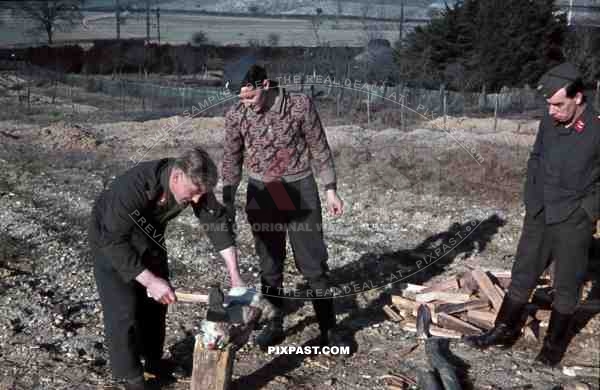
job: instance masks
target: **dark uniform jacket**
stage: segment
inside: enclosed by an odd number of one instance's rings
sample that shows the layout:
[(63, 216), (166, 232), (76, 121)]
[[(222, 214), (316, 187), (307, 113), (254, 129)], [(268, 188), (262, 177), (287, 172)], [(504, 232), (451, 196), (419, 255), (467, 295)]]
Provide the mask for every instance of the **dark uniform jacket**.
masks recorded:
[[(173, 158), (140, 163), (115, 180), (110, 187), (101, 194), (94, 204), (89, 231), (89, 238), (91, 249), (103, 251), (103, 255), (96, 258), (110, 259), (110, 264), (101, 264), (115, 268), (123, 279), (128, 281), (133, 279), (146, 268), (142, 261), (142, 256), (147, 250), (162, 251), (166, 256), (164, 232), (168, 221), (176, 217), (185, 207), (177, 204), (168, 187), (170, 173), (174, 162)], [(211, 192), (204, 195), (197, 204), (192, 204), (193, 210), (216, 249), (220, 251), (234, 245), (233, 231), (224, 208), (216, 199), (215, 194)]]
[(547, 114), (542, 119), (528, 164), (524, 196), (525, 204), (527, 212), (535, 215), (544, 209), (547, 224), (559, 223), (565, 220), (579, 207), (583, 207), (593, 221), (597, 220), (600, 216), (600, 119), (589, 103), (584, 112), (574, 125), (568, 128), (558, 124)]

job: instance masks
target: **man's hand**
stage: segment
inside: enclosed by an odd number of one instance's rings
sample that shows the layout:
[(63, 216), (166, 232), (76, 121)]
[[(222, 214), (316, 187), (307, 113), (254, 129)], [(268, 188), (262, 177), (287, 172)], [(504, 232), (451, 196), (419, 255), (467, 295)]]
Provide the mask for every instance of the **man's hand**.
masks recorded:
[(135, 279), (146, 288), (148, 296), (163, 304), (170, 304), (176, 302), (176, 296), (171, 286), (168, 281), (155, 275), (150, 270), (143, 270)]
[(326, 195), (327, 209), (331, 216), (341, 216), (343, 213), (343, 202), (337, 194), (336, 190), (331, 189), (326, 191)]
[(246, 284), (238, 273), (238, 274), (232, 276), (231, 279), (231, 287), (237, 287), (246, 288)]
[(596, 239), (600, 239), (600, 219), (598, 220), (597, 220), (595, 224), (596, 228), (595, 233), (594, 232), (593, 237)]

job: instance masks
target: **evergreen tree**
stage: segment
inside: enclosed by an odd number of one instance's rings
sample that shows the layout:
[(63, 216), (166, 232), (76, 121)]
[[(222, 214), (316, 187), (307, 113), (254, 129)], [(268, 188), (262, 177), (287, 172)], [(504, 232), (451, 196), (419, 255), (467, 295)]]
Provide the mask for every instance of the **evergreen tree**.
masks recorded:
[(410, 62), (412, 71), (410, 75), (429, 83), (443, 83), (454, 89), (478, 90), (484, 85), (490, 90), (496, 90), (504, 86), (519, 86), (525, 83), (534, 84), (547, 68), (561, 60), (561, 45), (565, 37), (566, 27), (564, 15), (558, 12), (553, 0), (464, 0), (447, 7), (440, 17), (432, 20), (428, 25), (417, 28), (407, 38), (407, 45), (401, 57)]

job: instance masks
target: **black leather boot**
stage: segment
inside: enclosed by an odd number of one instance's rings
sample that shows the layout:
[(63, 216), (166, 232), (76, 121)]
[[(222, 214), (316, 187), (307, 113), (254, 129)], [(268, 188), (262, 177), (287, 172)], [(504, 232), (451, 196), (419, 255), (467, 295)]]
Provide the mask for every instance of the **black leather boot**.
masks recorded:
[(285, 333), (283, 327), (283, 319), (284, 317), (282, 312), (278, 311), (277, 310), (271, 318), (267, 320), (263, 328), (256, 338), (256, 342), (262, 351), (266, 351), (269, 346), (277, 345), (284, 341), (285, 337)]
[(315, 311), (320, 330), (319, 345), (322, 347), (326, 346), (331, 347), (338, 347), (343, 348), (347, 347), (352, 352), (353, 346), (350, 336), (345, 333), (341, 328), (336, 325), (335, 311), (332, 299), (315, 299), (313, 302), (313, 307)]
[(143, 376), (139, 378), (136, 378), (131, 380), (125, 381), (124, 385), (124, 389), (127, 390), (146, 390), (149, 388), (146, 384)]
[(315, 313), (321, 334), (319, 340), (319, 344), (323, 346), (328, 345), (329, 341), (329, 331), (335, 327), (336, 323), (335, 314), (332, 299), (314, 299), (312, 302)]
[(470, 346), (481, 349), (485, 349), (491, 346), (495, 346), (510, 347), (517, 341), (520, 335), (524, 320), (525, 307), (525, 303), (518, 303), (506, 296), (503, 301), (499, 312), (496, 318), (494, 329), (489, 330), (481, 335), (464, 337), (465, 343)]
[(549, 325), (544, 340), (542, 349), (535, 360), (547, 366), (552, 367), (556, 366), (561, 361), (568, 346), (568, 338), (573, 316), (572, 314), (562, 314), (554, 309), (552, 309)]

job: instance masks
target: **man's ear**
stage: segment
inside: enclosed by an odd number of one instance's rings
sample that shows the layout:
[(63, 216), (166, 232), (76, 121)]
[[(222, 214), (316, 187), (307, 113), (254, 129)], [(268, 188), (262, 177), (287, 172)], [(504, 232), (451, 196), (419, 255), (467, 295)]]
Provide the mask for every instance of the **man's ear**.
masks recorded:
[(577, 94), (575, 96), (575, 101), (577, 105), (583, 104), (582, 103), (583, 99), (583, 95), (582, 92), (577, 92)]
[(183, 172), (180, 168), (176, 167), (174, 167), (172, 173), (172, 177), (174, 182), (178, 182), (180, 181), (183, 174)]
[(263, 83), (263, 88), (264, 90), (268, 90), (270, 86), (270, 81), (268, 79), (264, 79), (262, 85)]

